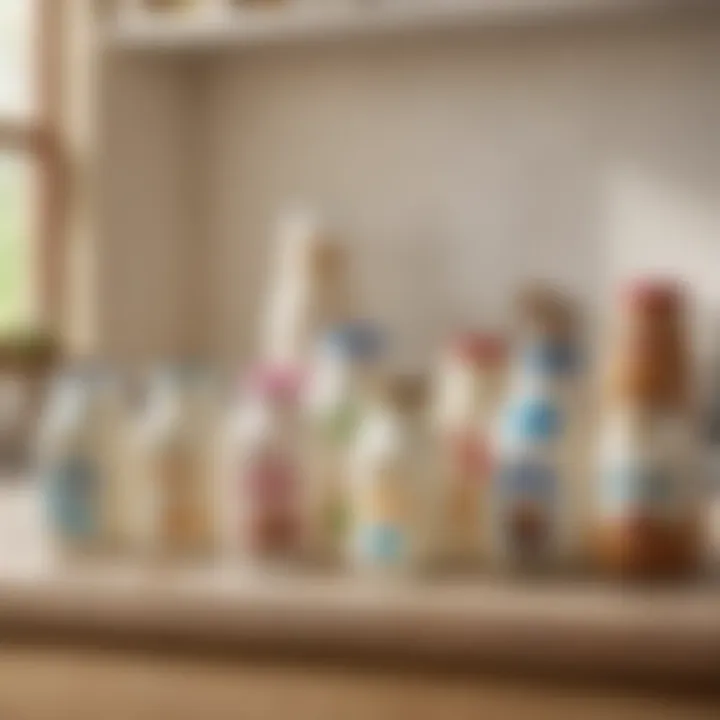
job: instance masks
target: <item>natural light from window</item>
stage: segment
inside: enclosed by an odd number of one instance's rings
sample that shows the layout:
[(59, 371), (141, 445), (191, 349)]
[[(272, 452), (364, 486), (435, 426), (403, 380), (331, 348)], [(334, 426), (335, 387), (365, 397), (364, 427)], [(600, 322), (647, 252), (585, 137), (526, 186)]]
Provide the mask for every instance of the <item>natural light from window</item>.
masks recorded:
[[(11, 147), (0, 132), (0, 333), (28, 325), (31, 321), (32, 307), (31, 290), (33, 273), (31, 266), (32, 244), (32, 223), (34, 158), (21, 147)], [(22, 127), (31, 120), (33, 113), (34, 88), (33, 47), (36, 38), (34, 25), (36, 5), (35, 0), (0, 0), (0, 129)]]

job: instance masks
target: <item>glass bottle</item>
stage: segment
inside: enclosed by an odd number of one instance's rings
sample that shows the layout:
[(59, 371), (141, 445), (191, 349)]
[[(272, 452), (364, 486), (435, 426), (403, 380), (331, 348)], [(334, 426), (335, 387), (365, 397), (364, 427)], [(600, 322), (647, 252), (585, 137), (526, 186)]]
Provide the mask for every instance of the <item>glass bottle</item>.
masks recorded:
[(526, 570), (543, 570), (568, 562), (577, 549), (573, 519), (573, 498), (577, 496), (577, 484), (582, 481), (576, 474), (579, 373), (581, 366), (576, 313), (572, 303), (560, 292), (550, 287), (536, 286), (524, 292), (519, 303), (521, 326), (520, 342), (511, 376), (508, 397), (500, 415), (498, 463), (493, 485), (493, 557), (501, 566)]
[(112, 502), (115, 487), (121, 480), (117, 459), (114, 433), (120, 432), (118, 410), (103, 382), (107, 380), (94, 366), (79, 365), (60, 374), (52, 386), (48, 403), (39, 427), (38, 442), (38, 462), (49, 529), (62, 554), (82, 555), (108, 548), (113, 539)]
[(351, 529), (348, 539), (348, 559), (351, 565), (361, 570), (392, 575), (401, 575), (423, 568), (432, 558), (436, 530), (435, 515), (437, 503), (437, 475), (435, 471), (432, 439), (424, 409), (424, 384), (416, 377), (398, 377), (385, 382), (373, 400), (363, 421), (351, 457), (350, 476), (351, 498)]
[(320, 341), (305, 400), (305, 414), (307, 421), (307, 477), (308, 545), (311, 555), (324, 559), (337, 560), (341, 554), (348, 521), (348, 455), (356, 436), (369, 394), (377, 382), (384, 338), (378, 326), (366, 322), (355, 322), (337, 326), (329, 331)]
[(303, 527), (300, 416), (299, 398), (303, 374), (287, 366), (263, 366), (252, 372), (246, 384), (246, 391), (230, 418), (225, 437), (223, 457), (224, 496), (223, 539), (227, 555), (243, 555), (254, 563), (279, 563), (296, 560), (301, 556)]
[(435, 423), (439, 439), (439, 456), (442, 490), (442, 509), (440, 523), (440, 552), (444, 563), (451, 564), (478, 561), (487, 548), (490, 515), (488, 497), (495, 460), (494, 430), (496, 417), (504, 393), (507, 348), (503, 340), (497, 336), (479, 333), (464, 333), (452, 343), (443, 357), (438, 375)]
[(218, 419), (216, 389), (209, 373), (202, 367), (192, 363), (179, 363), (162, 368), (151, 380), (147, 408), (138, 428), (137, 443), (137, 470), (139, 478), (135, 508), (136, 528), (141, 545), (154, 556), (191, 559), (206, 556), (215, 544), (214, 492), (215, 442)]
[(691, 414), (689, 346), (686, 339), (684, 290), (678, 283), (656, 280), (640, 280), (629, 285), (621, 295), (621, 309), (612, 342), (600, 448), (600, 470), (596, 512), (597, 556), (602, 566), (612, 572), (633, 577), (677, 576), (690, 572), (697, 566), (700, 554), (700, 538), (697, 448)]

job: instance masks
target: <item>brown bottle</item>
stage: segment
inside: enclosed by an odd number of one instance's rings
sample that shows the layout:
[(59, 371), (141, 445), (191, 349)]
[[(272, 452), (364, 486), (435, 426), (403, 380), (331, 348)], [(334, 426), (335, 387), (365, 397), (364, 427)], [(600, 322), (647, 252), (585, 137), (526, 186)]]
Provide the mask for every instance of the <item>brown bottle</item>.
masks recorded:
[(602, 434), (597, 519), (597, 556), (602, 566), (611, 571), (633, 577), (671, 577), (688, 574), (697, 566), (699, 555), (699, 530), (690, 402), (690, 364), (684, 324), (685, 300), (682, 288), (675, 283), (643, 280), (629, 285), (620, 297), (621, 308), (610, 359)]

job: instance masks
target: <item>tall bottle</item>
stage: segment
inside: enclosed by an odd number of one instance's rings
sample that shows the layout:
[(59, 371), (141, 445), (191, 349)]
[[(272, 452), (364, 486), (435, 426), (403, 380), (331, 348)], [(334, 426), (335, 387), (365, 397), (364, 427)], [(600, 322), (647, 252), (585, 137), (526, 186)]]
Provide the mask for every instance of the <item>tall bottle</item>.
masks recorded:
[(439, 548), (443, 563), (475, 563), (486, 553), (490, 526), (489, 494), (495, 462), (495, 420), (505, 388), (506, 344), (500, 337), (479, 333), (466, 333), (457, 338), (445, 353), (438, 373), (435, 424), (439, 439), (439, 462), (442, 490)]
[(512, 373), (508, 398), (500, 417), (498, 463), (493, 490), (493, 552), (496, 561), (502, 565), (527, 570), (541, 570), (569, 562), (578, 551), (579, 542), (573, 517), (580, 479), (576, 474), (578, 447), (578, 395), (581, 365), (576, 312), (571, 301), (549, 286), (530, 287), (522, 296), (520, 303), (521, 337)]
[(351, 524), (347, 547), (349, 564), (357, 568), (379, 574), (401, 575), (422, 569), (432, 558), (436, 533), (437, 483), (431, 434), (425, 411), (425, 391), (421, 381), (413, 377), (398, 377), (386, 383), (384, 388), (377, 393), (363, 421), (352, 453), (350, 481), (352, 503)]
[(135, 444), (137, 478), (136, 483), (135, 512), (136, 530), (141, 547), (153, 555), (178, 559), (192, 559), (207, 556), (215, 544), (214, 491), (215, 441), (218, 419), (216, 389), (209, 372), (194, 363), (179, 363), (162, 368), (151, 380), (146, 412), (137, 429)]
[(277, 241), (276, 254), (271, 270), (266, 312), (263, 317), (261, 352), (263, 361), (276, 365), (292, 365), (306, 362), (312, 353), (317, 338), (332, 326), (349, 319), (350, 305), (348, 272), (344, 248), (321, 221), (310, 213), (295, 213), (285, 217), (280, 224)]
[(669, 576), (687, 574), (697, 566), (700, 553), (700, 536), (697, 456), (691, 412), (689, 347), (686, 339), (684, 291), (680, 285), (664, 281), (642, 280), (629, 285), (622, 294), (609, 367), (601, 446), (597, 518), (597, 557), (606, 570), (637, 577)]
[(382, 332), (374, 324), (356, 321), (337, 326), (321, 338), (313, 365), (305, 403), (306, 435), (307, 498), (308, 530), (307, 543), (310, 554), (322, 560), (336, 561), (341, 557), (348, 521), (348, 456), (353, 444), (369, 398), (378, 380), (384, 341)]
[(94, 366), (79, 365), (60, 374), (52, 386), (48, 403), (39, 427), (38, 442), (38, 461), (49, 528), (62, 554), (82, 555), (108, 549), (116, 543), (119, 531), (114, 501), (123, 478), (119, 457), (123, 428), (122, 405), (109, 376)]
[(243, 556), (254, 564), (275, 564), (298, 560), (302, 551), (303, 523), (302, 493), (303, 479), (301, 459), (300, 400), (302, 376), (297, 370), (283, 366), (262, 366), (250, 375), (235, 411), (230, 416), (223, 443), (222, 464), (224, 511), (222, 521), (224, 551), (229, 556)]

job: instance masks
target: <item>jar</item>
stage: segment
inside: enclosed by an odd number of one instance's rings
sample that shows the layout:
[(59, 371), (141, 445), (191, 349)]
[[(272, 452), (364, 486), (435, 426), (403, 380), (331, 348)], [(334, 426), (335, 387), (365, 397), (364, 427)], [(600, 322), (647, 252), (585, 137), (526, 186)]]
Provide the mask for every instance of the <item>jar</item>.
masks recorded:
[(214, 479), (216, 434), (218, 429), (219, 409), (214, 381), (206, 369), (194, 363), (179, 363), (162, 368), (151, 378), (146, 411), (137, 429), (135, 441), (138, 484), (135, 509), (136, 527), (141, 547), (155, 556), (192, 559), (207, 556), (215, 544), (215, 510)]
[(493, 553), (495, 561), (504, 567), (531, 570), (548, 569), (570, 561), (577, 552), (579, 541), (575, 536), (572, 498), (576, 496), (575, 458), (578, 454), (576, 431), (581, 357), (577, 335), (577, 315), (570, 300), (551, 287), (537, 286), (523, 294), (520, 305), (521, 337), (511, 376), (508, 397), (500, 414), (498, 461), (493, 486)]
[(299, 370), (285, 366), (263, 366), (253, 371), (245, 383), (245, 391), (236, 409), (230, 416), (224, 442), (223, 462), (225, 513), (223, 521), (224, 548), (229, 555), (240, 554), (257, 563), (284, 562), (298, 559), (302, 550), (303, 517), (302, 506), (302, 474), (299, 394), (301, 390), (302, 376)]
[(361, 425), (351, 457), (350, 476), (352, 506), (351, 515), (351, 529), (348, 539), (348, 558), (351, 565), (362, 570), (392, 575), (401, 575), (423, 568), (431, 560), (436, 531), (437, 483), (432, 438), (424, 409), (425, 387), (418, 378), (401, 376), (385, 382), (383, 387), (375, 396)]
[(113, 498), (123, 478), (117, 450), (122, 430), (121, 407), (116, 394), (110, 391), (109, 379), (94, 366), (79, 365), (60, 374), (52, 385), (49, 400), (39, 427), (38, 442), (39, 471), (49, 528), (61, 552), (70, 555), (80, 555), (108, 549), (114, 538), (115, 531)]
[(689, 373), (689, 350), (685, 335), (685, 299), (683, 289), (675, 282), (643, 280), (629, 285), (621, 297), (621, 313), (612, 345), (600, 448), (600, 469), (597, 499), (597, 555), (602, 566), (612, 572), (633, 577), (681, 576), (695, 569), (699, 561), (700, 549), (697, 449), (690, 412)]
[(321, 339), (313, 366), (305, 402), (305, 414), (307, 426), (307, 479), (308, 545), (311, 555), (322, 559), (337, 560), (341, 555), (347, 527), (348, 508), (348, 455), (355, 439), (368, 397), (377, 382), (383, 345), (383, 335), (378, 327), (368, 322), (353, 322), (335, 327)]
[(439, 456), (442, 490), (442, 508), (440, 522), (440, 551), (444, 562), (451, 563), (478, 560), (487, 548), (489, 521), (488, 497), (495, 460), (494, 432), (496, 415), (504, 393), (506, 358), (506, 345), (500, 337), (479, 333), (466, 333), (457, 338), (444, 354), (437, 379), (435, 423), (439, 441)]

